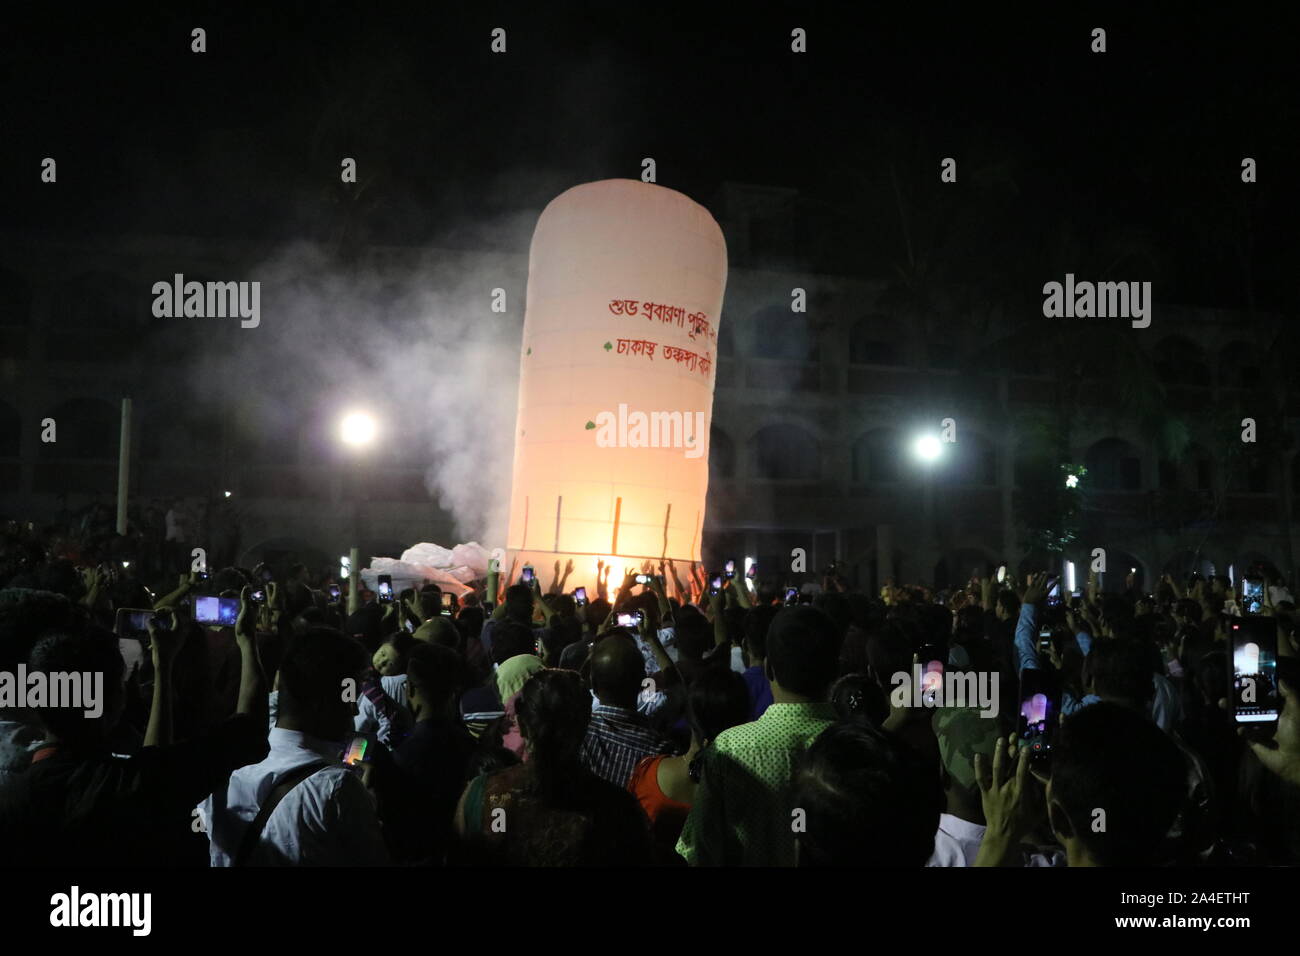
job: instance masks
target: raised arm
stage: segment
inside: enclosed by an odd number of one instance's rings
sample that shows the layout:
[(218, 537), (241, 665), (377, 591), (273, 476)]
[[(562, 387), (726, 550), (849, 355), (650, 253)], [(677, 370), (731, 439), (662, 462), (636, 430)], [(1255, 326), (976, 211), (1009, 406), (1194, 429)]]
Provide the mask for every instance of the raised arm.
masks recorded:
[(648, 587), (652, 590), (656, 597), (660, 613), (661, 620), (666, 619), (671, 615), (671, 605), (668, 600), (665, 590), (665, 580), (661, 577), (657, 577), (652, 575)]
[(180, 575), (178, 587), (168, 594), (161, 597), (154, 602), (153, 609), (158, 610), (165, 608), (173, 608), (191, 591), (196, 582), (196, 575), (191, 571), (190, 573)]
[(241, 593), (241, 605), (235, 628), (235, 637), (241, 656), (241, 674), (238, 701), (236, 713), (257, 716), (265, 723), (264, 713), (267, 705), (267, 692), (256, 644), (257, 607), (250, 599), (252, 589), (246, 586)]
[(1038, 669), (1041, 665), (1037, 654), (1036, 635), (1036, 606), (1044, 599), (1046, 591), (1045, 587), (1047, 575), (1043, 573), (1030, 575), (1022, 599), (1015, 635), (1019, 671), (1030, 669)]
[(187, 634), (179, 628), (175, 614), (166, 609), (157, 613), (148, 624), (153, 662), (155, 673), (150, 714), (143, 742), (144, 747), (165, 746), (173, 743), (173, 665)]

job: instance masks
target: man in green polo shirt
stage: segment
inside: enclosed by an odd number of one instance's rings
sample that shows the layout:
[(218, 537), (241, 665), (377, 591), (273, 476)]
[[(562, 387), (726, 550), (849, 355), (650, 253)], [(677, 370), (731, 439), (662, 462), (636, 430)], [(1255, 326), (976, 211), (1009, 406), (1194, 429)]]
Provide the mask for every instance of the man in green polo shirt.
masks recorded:
[(841, 639), (830, 616), (807, 605), (783, 609), (773, 620), (768, 633), (766, 669), (774, 701), (757, 721), (735, 726), (719, 734), (702, 759), (701, 777), (695, 799), (676, 849), (692, 865), (795, 866), (795, 815), (789, 792), (797, 757), (836, 717), (827, 699), (828, 688), (836, 676)]

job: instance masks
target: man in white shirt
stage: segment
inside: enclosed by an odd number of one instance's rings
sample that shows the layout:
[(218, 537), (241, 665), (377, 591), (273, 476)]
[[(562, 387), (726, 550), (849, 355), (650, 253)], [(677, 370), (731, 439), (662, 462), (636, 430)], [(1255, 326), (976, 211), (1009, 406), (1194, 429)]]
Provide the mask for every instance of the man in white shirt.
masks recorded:
[(388, 860), (373, 799), (357, 774), (341, 763), (340, 757), (357, 708), (344, 691), (345, 680), (359, 681), (366, 663), (364, 650), (354, 641), (331, 629), (315, 628), (295, 638), (286, 651), (278, 676), (278, 718), (269, 735), (270, 755), (260, 763), (235, 770), (225, 791), (214, 792), (198, 809), (210, 841), (210, 861), (213, 866), (256, 865), (358, 866), (387, 864)]
[(968, 867), (973, 865), (985, 832), (985, 821), (974, 769), (974, 755), (979, 752), (991, 756), (998, 741), (998, 721), (996, 717), (981, 717), (978, 708), (945, 707), (935, 710), (932, 721), (941, 756), (941, 777), (945, 792), (946, 808), (940, 815), (933, 854), (926, 865), (933, 867)]

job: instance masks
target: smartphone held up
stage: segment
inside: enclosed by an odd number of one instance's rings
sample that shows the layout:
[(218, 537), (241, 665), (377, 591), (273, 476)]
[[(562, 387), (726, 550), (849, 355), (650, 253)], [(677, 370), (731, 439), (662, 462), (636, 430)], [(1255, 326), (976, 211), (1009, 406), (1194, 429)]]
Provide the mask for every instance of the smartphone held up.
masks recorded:
[(1245, 617), (1229, 623), (1229, 635), (1232, 647), (1232, 667), (1229, 699), (1235, 725), (1267, 731), (1277, 725), (1281, 706), (1277, 678), (1278, 643), (1277, 624), (1272, 617)]

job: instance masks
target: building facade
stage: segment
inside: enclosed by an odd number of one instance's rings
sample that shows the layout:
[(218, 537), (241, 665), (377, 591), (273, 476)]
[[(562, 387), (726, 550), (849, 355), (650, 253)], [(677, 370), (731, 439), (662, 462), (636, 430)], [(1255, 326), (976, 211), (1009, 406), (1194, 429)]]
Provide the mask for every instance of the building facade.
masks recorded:
[[(936, 323), (905, 320), (887, 306), (887, 281), (825, 273), (763, 253), (762, 244), (797, 197), (785, 190), (728, 185), (712, 205), (728, 239), (731, 265), (720, 332), (704, 545), (706, 563), (755, 556), (764, 578), (802, 580), (835, 561), (855, 584), (875, 588), (887, 579), (946, 584), (1001, 563), (1022, 571), (1060, 560), (1028, 542), (1024, 522), (1046, 479), (1033, 466), (1033, 433), (1060, 411), (1058, 385), (1011, 341), (999, 350), (1005, 361), (972, 363)], [(182, 270), (187, 278), (234, 275), (275, 253), (255, 243), (139, 236), (126, 241), (24, 241), (0, 275), (0, 513), (43, 522), (115, 496), (121, 397), (133, 397), (131, 500), (165, 509), (175, 498), (209, 499), (237, 526), (223, 548), (234, 556), (280, 548), (337, 557), (353, 542), (371, 554), (391, 554), (420, 539), (449, 544), (456, 535), (451, 517), (432, 497), (419, 451), (352, 461), (318, 441), (323, 422), (293, 421), (251, 438), (240, 431), (238, 415), (189, 415), (175, 381), (203, 349), (220, 349), (231, 328), (181, 336), (149, 312), (151, 284)], [(1162, 573), (1225, 572), (1265, 561), (1292, 577), (1297, 466), (1289, 443), (1274, 438), (1244, 464), (1234, 461), (1217, 410), (1246, 407), (1263, 384), (1257, 332), (1276, 318), (1228, 313), (1159, 302), (1152, 327), (1136, 332), (1166, 405), (1191, 424), (1177, 459), (1165, 456), (1146, 423), (1118, 413), (1121, 386), (1103, 369), (1073, 403), (1066, 460), (1087, 468), (1079, 533), (1064, 554), (1085, 571), (1095, 548), (1105, 549), (1109, 583), (1133, 570), (1148, 590)], [(497, 272), (516, 302), (522, 303), (528, 260), (518, 249), (443, 250), (466, 270)], [(924, 464), (910, 452), (917, 435), (942, 433), (952, 437), (937, 460)], [(371, 249), (365, 254), (379, 266), (398, 268), (431, 250)], [(1289, 434), (1299, 413), (1288, 393), (1282, 429)], [(57, 422), (57, 442), (41, 440), (47, 419)]]

